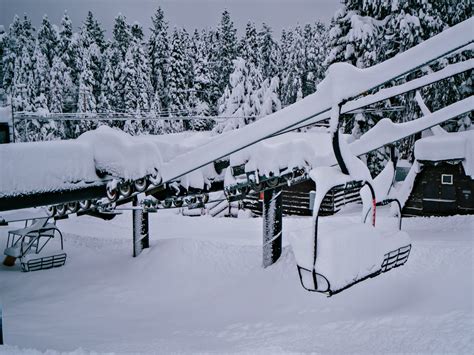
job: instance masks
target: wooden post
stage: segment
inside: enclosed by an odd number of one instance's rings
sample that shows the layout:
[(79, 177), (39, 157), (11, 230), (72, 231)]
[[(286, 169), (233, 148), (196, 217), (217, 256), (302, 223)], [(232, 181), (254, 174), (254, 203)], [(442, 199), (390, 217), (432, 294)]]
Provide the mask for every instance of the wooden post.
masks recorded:
[(264, 192), (263, 205), (263, 267), (268, 267), (277, 261), (281, 254), (282, 250), (282, 188), (275, 188)]
[[(132, 212), (133, 222), (133, 257), (137, 257), (141, 252), (144, 248), (149, 248), (149, 231), (148, 214), (142, 210), (138, 209), (134, 209)], [(138, 202), (136, 198), (134, 198), (132, 203), (134, 207), (138, 207)]]

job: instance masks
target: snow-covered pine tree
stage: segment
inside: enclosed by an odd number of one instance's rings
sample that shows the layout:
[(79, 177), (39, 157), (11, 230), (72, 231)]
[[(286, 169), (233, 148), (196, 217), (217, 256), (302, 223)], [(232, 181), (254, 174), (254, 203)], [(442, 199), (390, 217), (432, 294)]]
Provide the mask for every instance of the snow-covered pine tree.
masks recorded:
[(168, 102), (167, 93), (167, 72), (169, 63), (169, 52), (168, 29), (168, 25), (164, 18), (164, 13), (160, 6), (152, 17), (152, 23), (151, 32), (147, 48), (151, 71), (151, 83), (153, 87), (155, 100), (160, 100), (156, 103), (160, 108), (162, 110), (166, 110)]
[(23, 47), (22, 51), (20, 56), (16, 58), (14, 67), (15, 67), (12, 92), (12, 103), (14, 111), (34, 111), (35, 85), (33, 71), (33, 64), (30, 53), (27, 47)]
[(25, 13), (21, 26), (21, 36), (19, 36), (17, 46), (18, 44), (17, 50), (17, 54), (21, 53), (23, 47), (27, 47), (28, 50), (31, 56), (35, 46), (35, 28), (32, 26), (31, 21)]
[[(91, 55), (90, 51), (88, 47), (83, 49), (81, 71), (79, 79), (79, 93), (78, 108), (78, 112), (85, 113), (96, 113), (96, 102), (95, 97), (93, 94), (93, 88), (95, 84), (94, 78), (91, 67)], [(85, 128), (87, 128), (91, 125), (85, 123)]]
[(281, 103), (278, 92), (279, 90), (279, 79), (277, 75), (272, 78), (265, 79), (260, 88), (258, 94), (258, 96), (261, 102), (258, 115), (259, 117), (263, 117), (270, 114), (275, 112), (281, 109)]
[(238, 57), (234, 62), (234, 71), (231, 75), (229, 81), (229, 86), (225, 89), (224, 94), (219, 101), (219, 115), (233, 118), (228, 120), (223, 123), (218, 125), (214, 128), (214, 132), (220, 133), (226, 131), (240, 128), (254, 121), (258, 118), (261, 111), (261, 99), (263, 96), (259, 90), (262, 84), (262, 77), (260, 71), (251, 63), (246, 62), (243, 58)]
[(9, 28), (9, 32), (5, 41), (6, 41), (4, 49), (4, 55), (2, 59), (4, 73), (2, 83), (7, 93), (12, 91), (13, 82), (15, 74), (15, 63), (17, 59), (23, 55), (23, 50), (25, 47), (28, 51), (31, 58), (32, 57), (35, 44), (34, 33), (34, 29), (29, 18), (25, 15), (22, 20), (17, 16), (15, 16), (12, 23)]
[[(125, 94), (125, 111), (136, 116), (142, 116), (149, 114), (151, 103), (151, 96), (153, 92), (150, 80), (150, 75), (147, 58), (144, 50), (142, 41), (143, 37), (143, 31), (139, 24), (132, 25), (132, 40), (123, 63), (121, 82), (124, 86)], [(128, 132), (135, 135), (149, 130), (154, 132), (153, 122), (148, 122), (144, 124), (140, 121), (131, 120), (126, 122), (124, 129)]]
[(237, 41), (236, 30), (230, 17), (230, 13), (226, 10), (222, 14), (221, 20), (218, 26), (216, 35), (217, 41), (217, 61), (215, 69), (217, 70), (218, 75), (218, 86), (221, 93), (223, 92), (229, 81), (229, 77), (233, 70), (233, 61), (237, 56)]
[(218, 34), (216, 30), (211, 29), (207, 30), (203, 30), (201, 34), (203, 40), (203, 44), (207, 60), (208, 75), (210, 80), (207, 91), (210, 115), (218, 115), (218, 102), (223, 93), (222, 89), (220, 87), (221, 74), (219, 70), (220, 66), (220, 61), (219, 54), (220, 50)]
[(305, 50), (303, 33), (301, 28), (299, 25), (292, 31), (290, 36), (288, 36), (290, 32), (287, 30), (287, 40), (291, 39), (291, 42), (288, 48), (284, 49), (288, 51), (285, 56), (286, 61), (282, 77), (281, 100), (285, 106), (293, 103), (303, 98), (303, 86), (305, 55)]
[[(201, 32), (195, 29), (189, 50), (191, 61), (191, 75), (192, 79), (191, 88), (188, 101), (189, 103), (189, 107), (193, 114), (200, 116), (208, 116), (211, 110), (210, 103), (211, 84), (209, 60), (209, 48), (206, 41), (207, 35), (205, 29)], [(211, 129), (213, 124), (211, 120), (194, 120), (190, 122), (190, 129), (198, 131)]]
[(94, 81), (93, 92), (96, 102), (98, 101), (100, 94), (100, 84), (102, 80), (102, 75), (103, 69), (101, 65), (102, 63), (102, 53), (105, 46), (104, 31), (98, 22), (94, 17), (91, 11), (89, 11), (85, 21), (81, 28), (81, 46), (84, 48), (88, 47), (90, 54), (91, 70), (94, 77)]
[[(46, 56), (41, 49), (39, 45), (39, 41), (37, 41), (33, 56), (34, 60), (33, 67), (33, 74), (35, 82), (34, 96), (33, 98), (35, 105), (36, 110), (48, 111), (48, 103), (50, 100), (50, 67)], [(40, 100), (38, 98), (41, 96)]]
[(473, 9), (473, 4), (471, 0), (445, 0), (441, 1), (432, 1), (432, 6), (434, 11), (438, 14), (442, 21), (444, 23), (450, 27), (455, 25), (463, 21), (472, 17)]
[[(131, 31), (130, 30), (130, 25), (126, 21), (126, 17), (121, 14), (119, 14), (115, 19), (113, 30), (113, 47), (118, 50), (120, 56), (120, 60), (124, 60), (129, 46), (132, 39)], [(119, 63), (113, 63), (114, 66)]]
[(371, 17), (369, 13), (363, 12), (362, 7), (371, 8), (366, 4), (369, 2), (360, 2), (353, 0), (346, 0), (345, 5), (335, 15), (332, 20), (329, 35), (329, 41), (330, 51), (325, 63), (329, 65), (336, 62), (348, 62), (360, 68), (366, 68), (380, 61), (378, 47), (382, 32), (384, 23), (379, 21), (383, 19)]
[[(189, 63), (187, 57), (187, 46), (186, 37), (187, 35), (184, 30), (175, 28), (172, 35), (170, 50), (170, 61), (168, 69), (168, 79), (169, 107), (170, 116), (185, 116), (188, 112), (188, 93), (189, 89), (188, 84)], [(184, 122), (175, 120), (170, 122), (172, 131), (182, 131), (184, 128)]]
[(67, 68), (59, 55), (53, 59), (53, 65), (51, 69), (50, 76), (50, 111), (53, 113), (59, 113), (63, 112), (63, 107), (65, 96), (65, 88), (67, 80), (64, 75), (68, 75)]
[(260, 57), (260, 69), (264, 80), (271, 78), (277, 75), (280, 71), (278, 65), (280, 59), (279, 46), (273, 38), (271, 27), (264, 23), (263, 23), (261, 29), (258, 34), (258, 38)]
[[(62, 106), (61, 110), (68, 112), (76, 111), (78, 93), (79, 65), (80, 59), (78, 54), (79, 48), (73, 34), (72, 23), (66, 11), (61, 20), (61, 24), (59, 32), (59, 44), (58, 55), (65, 66), (66, 70), (64, 77), (63, 90), (64, 90)], [(53, 66), (54, 64), (54, 58), (53, 60)]]
[(37, 37), (39, 46), (42, 52), (46, 57), (48, 61), (48, 65), (51, 66), (54, 57), (57, 53), (58, 46), (59, 42), (59, 35), (55, 26), (52, 25), (49, 20), (47, 15), (44, 15), (42, 21), (41, 25), (38, 30), (38, 34)]
[(313, 25), (314, 32), (312, 45), (314, 49), (314, 66), (313, 70), (314, 74), (314, 78), (316, 85), (324, 79), (327, 67), (326, 68), (325, 61), (328, 54), (328, 30), (324, 24), (318, 21)]
[(116, 94), (115, 103), (113, 109), (118, 112), (125, 112), (125, 96), (126, 94), (124, 84), (121, 80), (121, 76), (125, 75), (121, 70), (125, 67), (123, 63), (131, 41), (132, 37), (129, 24), (126, 21), (126, 19), (123, 15), (119, 14), (115, 19), (113, 31), (112, 48), (111, 62), (112, 66), (115, 70), (114, 76), (116, 85), (115, 84)]
[(239, 53), (240, 57), (244, 59), (248, 64), (253, 64), (255, 67), (260, 68), (261, 58), (258, 38), (257, 31), (255, 26), (256, 25), (249, 21), (246, 26), (245, 34), (240, 43)]
[[(0, 84), (3, 83), (3, 71), (4, 73), (3, 64), (3, 60), (7, 43), (7, 38), (8, 38), (4, 28), (3, 25), (0, 25)], [(3, 90), (3, 85), (2, 88)]]
[(113, 106), (115, 98), (115, 85), (114, 70), (111, 63), (112, 49), (108, 47), (102, 57), (103, 61), (102, 63), (103, 71), (101, 86), (101, 91), (98, 102), (97, 107), (97, 111), (101, 113), (106, 113), (113, 112)]
[(4, 41), (2, 61), (3, 72), (2, 83), (2, 87), (8, 92), (9, 92), (13, 82), (14, 72), (15, 59), (17, 56), (17, 43), (22, 32), (22, 25), (19, 17), (16, 14), (12, 22), (9, 27), (9, 32)]
[[(121, 73), (122, 75), (120, 79), (123, 86), (125, 95), (124, 98), (124, 104), (125, 112), (133, 115), (135, 114), (139, 115), (138, 103), (139, 99), (138, 94), (138, 90), (136, 80), (136, 76), (135, 63), (133, 53), (133, 44), (128, 50), (126, 54), (124, 62), (122, 64)], [(141, 133), (141, 127), (140, 123), (134, 120), (129, 120), (125, 122), (124, 131), (130, 134), (135, 135)]]

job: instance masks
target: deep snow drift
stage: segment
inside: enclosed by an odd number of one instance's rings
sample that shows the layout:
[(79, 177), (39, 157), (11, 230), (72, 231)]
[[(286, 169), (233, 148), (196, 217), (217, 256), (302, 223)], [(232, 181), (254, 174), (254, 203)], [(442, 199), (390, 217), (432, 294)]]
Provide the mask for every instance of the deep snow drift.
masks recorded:
[[(97, 351), (179, 353), (202, 352), (222, 353), (227, 352), (266, 353), (293, 352), (430, 352), (469, 353), (474, 346), (473, 330), (473, 242), (471, 234), (474, 224), (473, 216), (438, 218), (413, 218), (404, 220), (403, 227), (412, 237), (413, 251), (406, 265), (353, 287), (331, 298), (305, 291), (300, 285), (291, 248), (286, 246), (281, 259), (273, 266), (266, 269), (261, 268), (261, 219), (222, 219), (181, 217), (168, 212), (161, 212), (151, 216), (152, 247), (137, 258), (131, 258), (131, 217), (128, 212), (107, 223), (87, 216), (57, 222), (66, 234), (66, 248), (69, 258), (65, 267), (54, 270), (26, 273), (0, 266), (0, 293), (3, 309), (5, 341), (11, 345), (0, 348), (0, 353), (15, 354), (18, 348), (55, 349), (67, 352), (78, 348)], [(310, 225), (311, 218), (284, 218), (284, 244), (290, 232)], [(342, 223), (359, 222), (360, 214), (338, 216)], [(0, 241), (4, 241), (5, 232), (13, 226), (0, 228)]]

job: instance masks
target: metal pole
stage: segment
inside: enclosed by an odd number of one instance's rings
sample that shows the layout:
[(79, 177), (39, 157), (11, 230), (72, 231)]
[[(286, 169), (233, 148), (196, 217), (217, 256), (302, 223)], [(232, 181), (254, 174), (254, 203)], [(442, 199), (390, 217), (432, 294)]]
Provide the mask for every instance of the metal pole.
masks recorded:
[[(148, 213), (140, 209), (135, 209), (132, 211), (133, 223), (133, 257), (137, 257), (141, 252), (144, 248), (149, 248), (149, 232)], [(134, 207), (138, 206), (138, 201), (135, 197), (132, 204)]]
[(11, 107), (12, 123), (11, 121), (12, 127), (12, 141), (14, 144), (16, 139), (15, 136), (15, 127), (14, 114), (13, 103), (13, 99), (12, 99), (11, 103)]
[(282, 249), (282, 188), (276, 188), (270, 190), (264, 191), (263, 208), (263, 267), (267, 267), (275, 263), (281, 255)]

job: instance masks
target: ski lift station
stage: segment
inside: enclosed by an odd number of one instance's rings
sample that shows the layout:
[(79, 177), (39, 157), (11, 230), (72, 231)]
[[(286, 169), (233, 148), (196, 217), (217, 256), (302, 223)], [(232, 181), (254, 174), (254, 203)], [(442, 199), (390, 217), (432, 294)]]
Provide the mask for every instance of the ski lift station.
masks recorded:
[[(133, 136), (103, 125), (72, 140), (0, 144), (0, 212), (45, 207), (43, 216), (11, 218), (6, 214), (0, 220), (3, 225), (33, 219), (23, 226), (9, 231), (4, 251), (6, 265), (21, 265), (23, 272), (58, 267), (67, 263), (67, 247), (63, 245), (60, 221), (70, 217), (95, 216), (109, 221), (127, 209), (133, 213), (132, 255), (137, 256), (150, 245), (150, 239), (156, 231), (150, 230), (149, 215), (168, 209), (204, 209), (211, 203), (219, 203), (212, 198), (218, 191), (228, 203), (245, 200), (252, 196), (261, 197), (262, 231), (262, 266), (268, 267), (276, 263), (282, 253), (283, 238), (289, 241), (296, 261), (295, 274), (304, 289), (332, 296), (362, 281), (368, 280), (407, 263), (412, 247), (410, 236), (403, 230), (402, 215), (421, 215), (473, 213), (473, 131), (436, 134), (416, 142), (414, 163), (404, 182), (395, 182), (396, 160), (394, 154), (381, 173), (373, 178), (364, 162), (358, 157), (435, 127), (449, 120), (472, 112), (474, 100), (471, 96), (409, 122), (396, 123), (384, 118), (357, 140), (349, 143), (341, 132), (341, 116), (471, 70), (473, 59), (449, 65), (436, 72), (423, 71), (424, 76), (407, 76), (432, 62), (471, 45), (473, 20), (467, 20), (386, 61), (366, 69), (358, 69), (348, 64), (336, 63), (329, 68), (327, 76), (314, 94), (240, 129), (215, 135), (200, 132), (158, 136)], [(312, 215), (312, 225), (283, 235), (283, 213), (298, 213)], [(392, 229), (378, 225), (378, 209), (391, 206)], [(344, 221), (331, 218), (350, 205), (362, 218)], [(329, 127), (298, 134), (295, 130), (329, 120)], [(302, 191), (306, 194), (298, 206), (295, 202)]]

